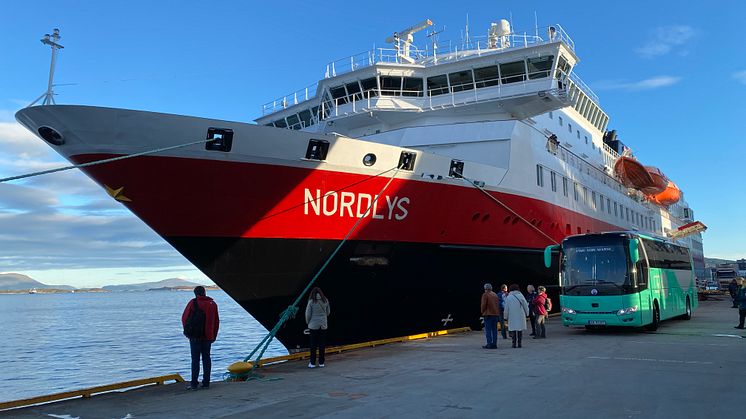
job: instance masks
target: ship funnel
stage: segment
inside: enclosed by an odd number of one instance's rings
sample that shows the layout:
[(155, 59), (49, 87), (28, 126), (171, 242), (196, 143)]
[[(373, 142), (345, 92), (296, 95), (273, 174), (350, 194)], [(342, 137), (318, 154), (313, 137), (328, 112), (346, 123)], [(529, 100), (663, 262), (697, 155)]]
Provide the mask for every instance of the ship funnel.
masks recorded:
[(496, 49), (501, 49), (509, 47), (509, 42), (508, 37), (511, 33), (511, 29), (510, 24), (506, 19), (502, 19), (497, 23), (492, 23), (489, 30), (488, 43), (489, 48)]

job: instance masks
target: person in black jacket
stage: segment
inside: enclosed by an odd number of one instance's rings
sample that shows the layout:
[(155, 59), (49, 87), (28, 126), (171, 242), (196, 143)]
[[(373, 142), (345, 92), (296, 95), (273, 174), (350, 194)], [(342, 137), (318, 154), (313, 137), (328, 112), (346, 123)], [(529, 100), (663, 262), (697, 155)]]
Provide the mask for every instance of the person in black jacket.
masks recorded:
[(526, 299), (529, 305), (529, 317), (531, 325), (532, 332), (531, 332), (530, 336), (535, 336), (536, 322), (536, 313), (534, 305), (534, 300), (538, 294), (535, 289), (534, 285), (527, 285), (527, 294)]
[(738, 289), (738, 285), (736, 279), (734, 278), (729, 285), (728, 289), (733, 303), (732, 308), (738, 308), (737, 303), (736, 305), (736, 300)]

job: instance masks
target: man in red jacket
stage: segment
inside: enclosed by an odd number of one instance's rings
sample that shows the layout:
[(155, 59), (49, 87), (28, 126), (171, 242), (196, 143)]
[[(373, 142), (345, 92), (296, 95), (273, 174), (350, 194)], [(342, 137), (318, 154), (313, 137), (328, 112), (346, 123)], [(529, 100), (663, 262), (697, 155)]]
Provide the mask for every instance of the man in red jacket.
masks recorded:
[(206, 296), (205, 288), (201, 286), (194, 287), (195, 299), (189, 301), (182, 315), (182, 325), (186, 327), (187, 321), (195, 308), (195, 300), (197, 306), (204, 314), (204, 333), (198, 337), (189, 337), (191, 353), (191, 382), (187, 388), (189, 390), (197, 390), (198, 386), (198, 380), (200, 369), (200, 355), (202, 359), (203, 369), (203, 379), (201, 387), (205, 389), (209, 388), (210, 381), (211, 365), (210, 351), (211, 345), (216, 339), (219, 327), (219, 319), (217, 306), (213, 299)]

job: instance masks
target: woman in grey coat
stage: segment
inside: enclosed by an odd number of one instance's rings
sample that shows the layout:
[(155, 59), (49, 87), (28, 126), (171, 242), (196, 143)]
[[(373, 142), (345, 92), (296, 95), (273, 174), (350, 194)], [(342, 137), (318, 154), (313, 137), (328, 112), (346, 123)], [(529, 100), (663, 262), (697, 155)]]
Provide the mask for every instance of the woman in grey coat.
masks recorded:
[(330, 307), (327, 299), (319, 287), (315, 287), (310, 293), (308, 302), (305, 313), (305, 317), (310, 334), (310, 359), (309, 368), (315, 368), (317, 359), (317, 349), (319, 354), (318, 361), (318, 367), (325, 367), (325, 349), (326, 331), (328, 327), (327, 317), (330, 315)]
[(508, 295), (505, 299), (505, 317), (509, 324), (508, 330), (512, 339), (512, 348), (522, 348), (522, 334), (524, 329), (526, 329), (526, 318), (529, 314), (528, 303), (520, 291), (518, 284), (512, 284), (509, 289), (510, 291)]

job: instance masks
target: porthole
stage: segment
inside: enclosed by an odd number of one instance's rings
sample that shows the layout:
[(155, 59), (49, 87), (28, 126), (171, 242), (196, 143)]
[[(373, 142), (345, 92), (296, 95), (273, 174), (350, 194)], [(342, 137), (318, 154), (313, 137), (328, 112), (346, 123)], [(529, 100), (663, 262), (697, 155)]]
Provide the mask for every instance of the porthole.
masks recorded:
[(61, 134), (55, 130), (49, 127), (45, 126), (38, 127), (38, 132), (42, 139), (46, 141), (51, 144), (59, 146), (64, 144), (65, 142)]
[(377, 159), (374, 153), (369, 153), (364, 156), (363, 160), (363, 164), (366, 166), (371, 166), (375, 164)]

